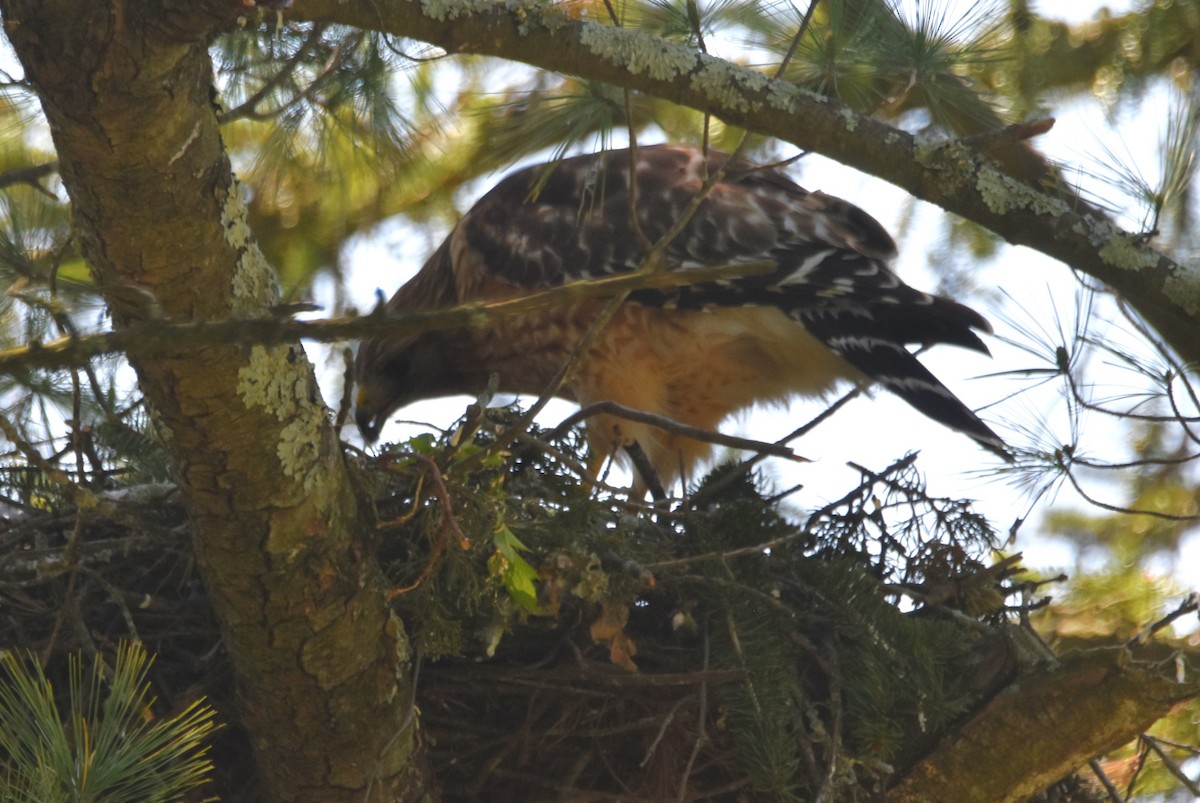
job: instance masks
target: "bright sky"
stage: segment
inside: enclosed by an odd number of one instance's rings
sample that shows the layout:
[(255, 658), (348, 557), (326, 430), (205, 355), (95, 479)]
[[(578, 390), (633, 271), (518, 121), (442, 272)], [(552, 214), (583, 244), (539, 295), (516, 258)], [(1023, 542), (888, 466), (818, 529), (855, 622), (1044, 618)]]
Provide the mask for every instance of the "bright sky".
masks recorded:
[[(927, 474), (931, 494), (979, 499), (979, 508), (1002, 531), (1030, 511), (1028, 493), (986, 473), (999, 464), (963, 436), (936, 425), (884, 392), (871, 399), (858, 399), (794, 447), (815, 462), (798, 465), (776, 460), (767, 465), (779, 489), (803, 482), (804, 489), (791, 498), (797, 509), (811, 509), (856, 485), (858, 475), (843, 464), (849, 458), (877, 470), (911, 450), (920, 449), (919, 467)], [(1115, 136), (1101, 106), (1090, 97), (1065, 101), (1051, 111), (1058, 121), (1052, 132), (1036, 141), (1039, 149), (1064, 161), (1096, 169), (1104, 160), (1102, 142), (1153, 177), (1159, 134), (1172, 100), (1165, 88), (1157, 87), (1139, 105), (1118, 116)], [(1049, 326), (1058, 313), (1070, 320), (1076, 283), (1066, 266), (1026, 249), (1005, 247), (997, 260), (967, 267), (979, 291), (967, 301), (992, 319), (999, 335), (1014, 336), (1010, 318), (1027, 325)], [(980, 414), (1017, 445), (1024, 441), (1008, 427), (1013, 422), (1032, 427), (1039, 418), (1048, 421), (1059, 443), (1069, 440), (1065, 406), (1053, 392), (1024, 394), (1018, 400), (1001, 401), (1021, 384), (976, 376), (1031, 367), (1031, 357), (992, 339), (993, 359), (951, 348), (935, 349), (922, 360), (969, 405), (978, 408), (996, 402)], [(901, 190), (818, 157), (806, 158), (795, 175), (802, 185), (839, 195), (862, 206), (895, 233), (910, 214), (897, 269), (914, 286), (932, 289), (937, 280), (929, 265), (931, 248), (943, 239), (944, 211), (912, 200)], [(363, 309), (370, 308), (377, 283), (389, 294), (424, 261), (444, 232), (422, 236), (407, 227), (389, 227), (374, 239), (358, 243), (351, 257), (354, 297)], [(759, 413), (725, 425), (723, 430), (771, 441), (822, 411), (823, 403), (797, 401), (787, 410)], [(1068, 548), (1038, 535), (1036, 509), (1015, 546), (1026, 553), (1028, 566), (1068, 566), (1074, 557)], [(1078, 0), (1032, 3), (1039, 13), (1066, 20), (1089, 20), (1102, 5), (1118, 14), (1134, 2), (1091, 3)], [(466, 399), (417, 403), (401, 413), (406, 419), (447, 424), (461, 414)], [(1122, 444), (1124, 436), (1108, 422), (1087, 418), (1082, 443)], [(1190, 540), (1184, 565), (1200, 566), (1200, 539)], [(543, 420), (555, 424), (572, 408), (556, 403), (546, 413)], [(1083, 503), (1069, 490), (1059, 494), (1058, 504), (1081, 509)], [(1095, 493), (1115, 503), (1122, 501), (1114, 489), (1099, 486)], [(498, 175), (484, 182), (476, 196), (498, 181)], [(384, 437), (402, 437), (393, 424)], [(951, 9), (972, 4), (949, 2)]]

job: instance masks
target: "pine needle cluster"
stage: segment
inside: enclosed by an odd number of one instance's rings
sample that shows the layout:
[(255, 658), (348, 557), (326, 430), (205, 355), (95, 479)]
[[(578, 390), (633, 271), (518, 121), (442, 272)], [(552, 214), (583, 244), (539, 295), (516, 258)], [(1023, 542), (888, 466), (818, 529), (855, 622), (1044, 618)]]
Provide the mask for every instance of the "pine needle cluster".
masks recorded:
[(208, 756), (209, 740), (216, 725), (214, 711), (198, 699), (166, 718), (156, 717), (147, 678), (151, 662), (143, 646), (127, 642), (118, 649), (111, 668), (98, 656), (86, 676), (80, 656), (71, 656), (64, 698), (33, 656), (8, 652), (0, 655), (0, 763), (0, 800), (16, 802), (69, 803), (109, 802), (114, 803), (164, 803), (176, 800), (209, 782), (212, 766)]

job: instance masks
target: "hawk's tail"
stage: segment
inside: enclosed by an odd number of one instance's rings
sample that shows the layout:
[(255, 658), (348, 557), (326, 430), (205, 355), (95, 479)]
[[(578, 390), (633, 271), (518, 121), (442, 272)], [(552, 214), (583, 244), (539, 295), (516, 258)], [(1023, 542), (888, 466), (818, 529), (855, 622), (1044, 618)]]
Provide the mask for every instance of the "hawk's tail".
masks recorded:
[(777, 273), (665, 290), (639, 290), (631, 294), (632, 300), (657, 306), (699, 310), (717, 307), (760, 306), (777, 308), (797, 322), (842, 358), (935, 421), (966, 434), (987, 449), (1011, 461), (1012, 457), (1003, 440), (929, 371), (909, 349), (909, 345), (928, 346), (938, 344), (954, 345), (990, 354), (977, 332), (991, 332), (990, 324), (977, 312), (955, 301), (911, 288), (898, 279), (883, 261), (852, 252), (809, 248), (787, 251)]
[(925, 367), (907, 347), (905, 343), (946, 343), (965, 347), (987, 354), (988, 350), (972, 329), (990, 330), (986, 320), (969, 308), (944, 298), (926, 295), (927, 302), (914, 308), (900, 305), (871, 309), (845, 309), (813, 315), (809, 310), (796, 310), (796, 317), (812, 333), (848, 362), (931, 419), (967, 435), (985, 448), (1009, 461), (1014, 459), (1004, 441)]

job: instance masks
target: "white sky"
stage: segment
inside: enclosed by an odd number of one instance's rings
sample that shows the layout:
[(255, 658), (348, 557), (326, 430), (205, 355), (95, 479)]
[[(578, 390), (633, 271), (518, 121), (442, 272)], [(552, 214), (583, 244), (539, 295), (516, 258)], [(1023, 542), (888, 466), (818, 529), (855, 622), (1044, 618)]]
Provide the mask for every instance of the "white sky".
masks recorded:
[[(914, 448), (922, 451), (918, 465), (927, 476), (932, 495), (977, 498), (979, 509), (1002, 531), (1030, 511), (1027, 493), (993, 477), (979, 476), (978, 469), (1000, 464), (963, 436), (931, 422), (888, 393), (879, 393), (872, 399), (858, 399), (794, 447), (815, 462), (798, 465), (777, 460), (767, 463), (779, 489), (803, 482), (805, 487), (790, 500), (801, 511), (842, 495), (857, 482), (857, 474), (843, 464), (851, 459), (877, 470)], [(1052, 131), (1035, 143), (1042, 151), (1069, 163), (1097, 166), (1103, 140), (1136, 163), (1147, 176), (1155, 175), (1158, 138), (1170, 100), (1164, 87), (1153, 89), (1133, 113), (1119, 116), (1115, 137), (1101, 105), (1090, 97), (1065, 100), (1050, 112), (1059, 120)], [(980, 292), (966, 301), (991, 318), (999, 334), (1014, 335), (1005, 315), (1028, 323), (1051, 323), (1055, 309), (1069, 317), (1077, 284), (1066, 266), (1027, 249), (1004, 247), (999, 259), (969, 269)], [(378, 237), (358, 242), (349, 255), (353, 297), (362, 309), (370, 309), (377, 284), (389, 294), (415, 271), (446, 232), (420, 234), (408, 226), (381, 227)], [(1030, 367), (1031, 357), (991, 339), (994, 360), (952, 348), (936, 348), (922, 359), (967, 404), (978, 408), (1001, 399), (1019, 386), (1011, 381), (973, 377)], [(809, 189), (821, 189), (859, 204), (895, 233), (910, 210), (910, 198), (901, 190), (818, 157), (805, 158), (795, 177)], [(929, 244), (940, 242), (945, 212), (919, 201), (901, 244), (900, 273), (913, 286), (932, 289), (937, 279), (929, 267)], [(1018, 446), (1023, 440), (1005, 427), (1012, 420), (1028, 425), (1040, 416), (1051, 422), (1060, 442), (1067, 442), (1066, 408), (1054, 393), (1034, 393), (985, 409), (981, 416)], [(771, 441), (822, 411), (821, 403), (797, 401), (786, 412), (757, 413), (742, 421), (727, 422), (723, 430)], [(1075, 556), (1067, 546), (1041, 536), (1037, 526), (1039, 512), (1035, 510), (1016, 544), (1032, 567), (1068, 566)], [(1038, 13), (1066, 20), (1089, 20), (1102, 5), (1118, 14), (1135, 3), (1065, 1), (1032, 3)], [(462, 413), (466, 398), (417, 403), (399, 413), (406, 419), (446, 425)], [(1125, 435), (1108, 421), (1087, 418), (1081, 443), (1118, 446), (1117, 457)], [(1200, 540), (1192, 537), (1183, 556), (1184, 566), (1200, 566)], [(543, 417), (546, 423), (556, 423), (572, 408), (556, 402)], [(1068, 489), (1059, 494), (1058, 505), (1080, 509), (1086, 506)], [(1116, 488), (1098, 486), (1094, 493), (1116, 504), (1122, 501)], [(500, 179), (498, 175), (485, 180), (466, 200), (472, 200)], [(394, 424), (384, 433), (387, 438), (403, 437)], [(1014, 296), (1011, 302), (997, 295), (998, 288)], [(331, 387), (326, 396), (334, 400), (341, 395)], [(1098, 189), (1108, 197), (1114, 193), (1101, 185)], [(1113, 375), (1112, 381), (1124, 382), (1126, 377)], [(950, 2), (952, 8), (970, 4)]]

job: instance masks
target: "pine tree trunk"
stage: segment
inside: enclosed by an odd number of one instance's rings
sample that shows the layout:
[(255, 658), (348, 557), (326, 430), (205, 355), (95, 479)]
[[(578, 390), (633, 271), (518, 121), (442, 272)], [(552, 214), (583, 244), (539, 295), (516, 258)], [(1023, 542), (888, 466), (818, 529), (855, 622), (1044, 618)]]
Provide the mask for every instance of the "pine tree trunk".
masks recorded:
[[(162, 437), (177, 463), (178, 479), (195, 525), (195, 550), (234, 666), (243, 711), (231, 713), (248, 727), (272, 795), (276, 800), (348, 801), (409, 799), (422, 796), (426, 783), (418, 767), (407, 640), (385, 604), (377, 563), (362, 559), (364, 528), (352, 479), (300, 345), (268, 348), (229, 346), (192, 351), (185, 342), (176, 354), (129, 355)], [(86, 0), (4, 2), (4, 23), (29, 79), (41, 96), (73, 207), (75, 231), (119, 328), (153, 315), (177, 321), (263, 315), (279, 300), (272, 273), (250, 236), (243, 203), (222, 143), (212, 97), (212, 66), (205, 46), (219, 18), (202, 4), (179, 3), (177, 8)]]

